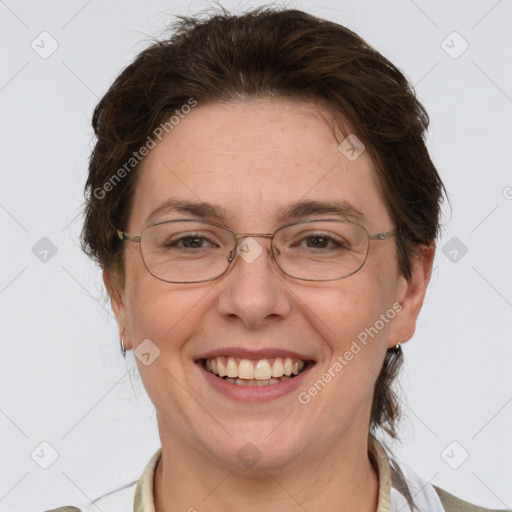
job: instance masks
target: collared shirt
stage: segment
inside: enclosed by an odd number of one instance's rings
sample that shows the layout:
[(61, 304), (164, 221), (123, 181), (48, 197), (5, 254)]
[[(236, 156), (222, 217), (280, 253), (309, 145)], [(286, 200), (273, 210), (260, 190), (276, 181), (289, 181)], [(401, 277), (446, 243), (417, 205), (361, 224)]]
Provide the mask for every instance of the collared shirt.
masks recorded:
[[(413, 500), (418, 510), (432, 512), (446, 512), (434, 487), (422, 479), (411, 470), (404, 466), (399, 467), (396, 463), (391, 464), (386, 452), (382, 446), (373, 436), (369, 434), (368, 443), (370, 459), (377, 473), (379, 484), (377, 512), (410, 512), (414, 511)], [(117, 491), (96, 500), (83, 511), (86, 512), (98, 512), (98, 507), (104, 512), (110, 512), (131, 511), (133, 506), (133, 512), (155, 512), (154, 499), (154, 475), (157, 464), (162, 454), (162, 450), (160, 447), (147, 464), (139, 480)]]

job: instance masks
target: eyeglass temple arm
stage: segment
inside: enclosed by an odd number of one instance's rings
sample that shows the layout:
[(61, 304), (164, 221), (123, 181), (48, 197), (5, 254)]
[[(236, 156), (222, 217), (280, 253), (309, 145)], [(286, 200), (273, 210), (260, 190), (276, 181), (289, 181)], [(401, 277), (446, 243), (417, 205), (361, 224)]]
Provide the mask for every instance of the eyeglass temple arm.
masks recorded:
[(392, 231), (391, 231), (380, 233), (369, 234), (369, 238), (371, 239), (380, 240), (384, 240), (393, 236), (397, 234), (401, 230), (394, 230)]
[(139, 243), (141, 238), (141, 236), (130, 237), (128, 234), (119, 230), (116, 230), (119, 238), (123, 241), (127, 241), (135, 243)]

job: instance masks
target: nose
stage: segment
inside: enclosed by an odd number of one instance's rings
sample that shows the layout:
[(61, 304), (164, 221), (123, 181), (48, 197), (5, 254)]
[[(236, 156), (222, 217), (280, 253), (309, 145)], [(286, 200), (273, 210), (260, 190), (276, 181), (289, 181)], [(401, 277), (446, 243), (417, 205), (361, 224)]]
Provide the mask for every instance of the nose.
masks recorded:
[(256, 327), (271, 318), (283, 318), (291, 311), (290, 295), (284, 282), (285, 278), (272, 258), (270, 239), (248, 237), (240, 240), (231, 266), (226, 274), (222, 278), (221, 290), (218, 302), (218, 312), (225, 318), (237, 319), (247, 327)]

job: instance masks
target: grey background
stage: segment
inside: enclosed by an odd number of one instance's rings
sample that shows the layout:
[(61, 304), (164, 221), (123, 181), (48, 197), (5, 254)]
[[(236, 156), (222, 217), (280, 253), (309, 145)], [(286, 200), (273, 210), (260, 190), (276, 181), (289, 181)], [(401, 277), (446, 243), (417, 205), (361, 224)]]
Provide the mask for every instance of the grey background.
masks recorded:
[[(0, 276), (1, 353), (0, 362), (0, 511), (38, 511), (64, 504), (79, 505), (137, 479), (159, 443), (153, 408), (141, 386), (131, 351), (123, 361), (116, 329), (98, 269), (80, 252), (78, 237), (88, 154), (92, 145), (91, 117), (93, 108), (117, 74), (176, 13), (192, 14), (209, 6), (205, 1), (45, 1), (0, 0), (0, 38), (3, 62), (0, 69), (1, 153), (0, 221), (2, 237)], [(453, 211), (446, 210), (444, 231), (435, 262), (435, 269), (414, 339), (404, 346), (406, 365), (401, 380), (405, 421), (401, 431), (402, 443), (393, 446), (398, 458), (426, 479), (467, 500), (489, 507), (512, 507), (512, 442), (509, 434), (512, 426), (512, 270), (512, 171), (510, 158), (512, 101), (512, 0), (451, 1), (397, 0), (384, 2), (324, 0), (320, 5), (307, 0), (288, 4), (349, 26), (401, 68), (411, 80), (432, 118), (428, 146), (450, 194)], [(262, 4), (223, 1), (224, 7), (241, 9)], [(53, 44), (59, 47), (48, 56)]]

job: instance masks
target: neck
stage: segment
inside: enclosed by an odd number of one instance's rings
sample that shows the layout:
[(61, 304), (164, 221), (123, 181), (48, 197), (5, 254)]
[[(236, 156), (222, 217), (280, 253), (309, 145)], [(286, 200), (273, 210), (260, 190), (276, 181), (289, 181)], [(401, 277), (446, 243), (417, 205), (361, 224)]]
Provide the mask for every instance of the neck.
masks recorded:
[(297, 511), (299, 507), (310, 512), (330, 511), (345, 512), (356, 510), (363, 512), (376, 512), (378, 500), (378, 476), (368, 456), (368, 436), (362, 431), (364, 435), (344, 440), (319, 453), (305, 455), (287, 466), (245, 473), (238, 472), (173, 439), (162, 439), (162, 456), (155, 471), (154, 490), (155, 512), (199, 511), (204, 512), (227, 512), (243, 510), (249, 512), (258, 512), (263, 509), (278, 510), (285, 512)]

